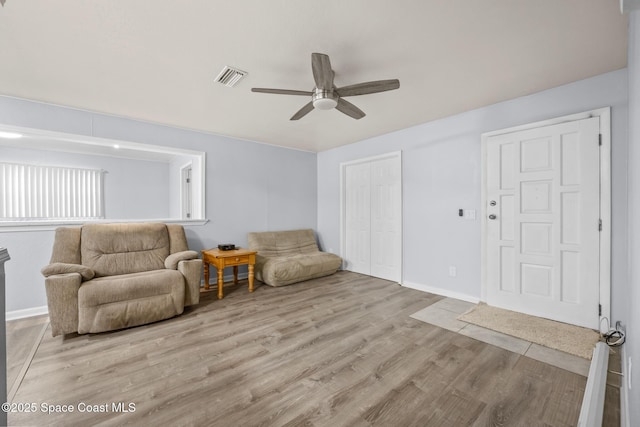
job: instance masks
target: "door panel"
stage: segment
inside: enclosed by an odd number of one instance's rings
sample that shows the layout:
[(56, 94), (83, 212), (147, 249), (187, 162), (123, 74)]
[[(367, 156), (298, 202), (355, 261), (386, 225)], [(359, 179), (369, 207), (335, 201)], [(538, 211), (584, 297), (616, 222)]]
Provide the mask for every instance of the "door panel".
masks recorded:
[(399, 282), (401, 269), (401, 170), (399, 157), (395, 157), (371, 162), (371, 177), (372, 189), (371, 230), (372, 242), (371, 275), (389, 280)]
[(486, 177), (487, 187), (486, 250), (487, 268), (487, 304), (596, 329), (599, 325), (599, 257), (600, 153), (598, 141), (599, 118), (576, 121), (489, 137), (487, 141)]
[(346, 236), (345, 268), (358, 273), (370, 275), (371, 255), (370, 249), (371, 245), (371, 237), (370, 233), (371, 225), (371, 207), (370, 164), (365, 163), (351, 165), (346, 168), (345, 174)]

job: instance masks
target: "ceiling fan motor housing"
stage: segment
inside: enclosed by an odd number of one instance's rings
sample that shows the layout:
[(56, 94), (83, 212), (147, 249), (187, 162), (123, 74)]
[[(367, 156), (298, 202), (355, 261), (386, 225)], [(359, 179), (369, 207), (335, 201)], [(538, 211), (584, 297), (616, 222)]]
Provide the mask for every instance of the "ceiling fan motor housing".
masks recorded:
[(312, 101), (314, 108), (322, 110), (329, 110), (335, 108), (338, 102), (339, 97), (335, 94), (334, 90), (326, 90), (315, 88), (312, 97)]

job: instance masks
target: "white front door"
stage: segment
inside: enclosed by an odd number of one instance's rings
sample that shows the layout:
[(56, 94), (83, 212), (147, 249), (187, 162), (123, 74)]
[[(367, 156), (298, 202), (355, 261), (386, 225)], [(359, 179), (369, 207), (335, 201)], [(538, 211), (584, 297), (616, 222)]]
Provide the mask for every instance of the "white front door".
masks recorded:
[(599, 316), (600, 282), (599, 278), (600, 252), (600, 175), (599, 118), (596, 117), (488, 137), (486, 141), (486, 238), (486, 301), (490, 305), (591, 328), (599, 329)]
[(344, 267), (347, 270), (382, 278), (400, 283), (402, 268), (402, 213), (401, 158), (400, 153), (393, 153), (388, 155), (342, 164), (343, 200), (342, 215), (344, 227), (342, 231)]

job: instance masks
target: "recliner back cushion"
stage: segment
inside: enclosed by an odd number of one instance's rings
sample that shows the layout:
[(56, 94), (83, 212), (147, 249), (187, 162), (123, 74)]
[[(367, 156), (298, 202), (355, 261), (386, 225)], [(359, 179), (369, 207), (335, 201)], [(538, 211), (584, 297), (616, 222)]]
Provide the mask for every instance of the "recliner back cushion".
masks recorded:
[(108, 276), (164, 269), (164, 261), (169, 254), (170, 248), (169, 236), (165, 224), (147, 223), (140, 224), (92, 224), (83, 226), (81, 234), (81, 254), (82, 264), (93, 269), (97, 277)]

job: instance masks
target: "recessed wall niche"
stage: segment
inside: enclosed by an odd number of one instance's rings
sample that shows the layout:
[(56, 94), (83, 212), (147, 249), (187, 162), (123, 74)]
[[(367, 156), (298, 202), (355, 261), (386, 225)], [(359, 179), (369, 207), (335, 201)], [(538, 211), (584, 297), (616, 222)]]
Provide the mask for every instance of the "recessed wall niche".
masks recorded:
[[(104, 173), (104, 221), (205, 221), (204, 203), (204, 190), (205, 152), (155, 145), (68, 134), (42, 130), (0, 125), (0, 135), (4, 132), (22, 135), (17, 138), (0, 138), (0, 162), (76, 168), (101, 169)], [(10, 222), (0, 221), (0, 226), (16, 225), (16, 221)], [(19, 221), (19, 225), (28, 225), (28, 221)], [(181, 181), (188, 178), (188, 186)]]

